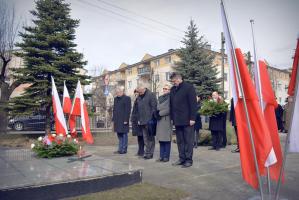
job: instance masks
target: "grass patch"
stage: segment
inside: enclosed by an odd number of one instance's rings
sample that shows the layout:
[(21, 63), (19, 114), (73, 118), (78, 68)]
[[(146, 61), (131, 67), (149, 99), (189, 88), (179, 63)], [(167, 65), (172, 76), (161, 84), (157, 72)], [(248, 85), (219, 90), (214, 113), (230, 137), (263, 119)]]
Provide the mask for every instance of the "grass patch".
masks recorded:
[(80, 196), (64, 199), (65, 200), (95, 200), (93, 199), (102, 200), (141, 200), (139, 199), (146, 200), (180, 200), (187, 197), (189, 195), (183, 191), (175, 189), (171, 189), (146, 183), (140, 183), (142, 184), (137, 184), (126, 187), (111, 190), (102, 192), (94, 193)]

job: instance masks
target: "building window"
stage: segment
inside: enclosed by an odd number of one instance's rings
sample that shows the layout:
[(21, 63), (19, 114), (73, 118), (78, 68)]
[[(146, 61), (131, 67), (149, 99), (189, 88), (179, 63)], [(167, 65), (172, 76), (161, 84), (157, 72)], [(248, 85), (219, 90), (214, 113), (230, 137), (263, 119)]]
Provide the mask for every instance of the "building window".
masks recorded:
[(171, 73), (170, 72), (166, 72), (165, 77), (166, 75), (166, 81), (171, 81), (170, 78)]
[(155, 83), (156, 82), (159, 82), (159, 74), (156, 74), (154, 78)]
[(224, 73), (224, 78), (223, 76), (224, 81), (227, 81), (227, 73)]
[(154, 63), (157, 68), (160, 64), (160, 60), (155, 60)]
[(129, 90), (132, 86), (132, 81), (128, 81), (128, 88)]
[(224, 99), (227, 99), (228, 97), (228, 91), (224, 91)]
[(168, 56), (166, 57), (165, 58), (166, 63), (172, 63), (171, 56)]
[(129, 69), (128, 69), (127, 73), (128, 71), (128, 75), (131, 75), (132, 73), (132, 68), (131, 68)]

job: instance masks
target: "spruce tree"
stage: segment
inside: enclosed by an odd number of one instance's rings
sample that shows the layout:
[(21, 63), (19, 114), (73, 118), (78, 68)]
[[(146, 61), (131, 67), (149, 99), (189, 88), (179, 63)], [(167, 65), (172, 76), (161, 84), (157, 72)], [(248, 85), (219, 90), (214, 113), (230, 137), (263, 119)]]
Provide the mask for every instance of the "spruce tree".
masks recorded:
[(216, 78), (217, 72), (216, 67), (213, 63), (215, 56), (211, 51), (207, 49), (207, 42), (204, 42), (204, 37), (202, 36), (198, 37), (198, 31), (196, 26), (193, 20), (191, 20), (188, 29), (185, 33), (185, 36), (182, 42), (184, 46), (179, 49), (178, 56), (182, 59), (176, 63), (175, 71), (181, 74), (184, 80), (185, 81), (193, 84), (196, 90), (197, 94), (205, 98), (211, 95), (212, 91), (218, 91), (220, 79)]
[(21, 96), (12, 99), (10, 104), (13, 109), (14, 113), (31, 114), (34, 112), (45, 112), (46, 118), (46, 132), (50, 130), (50, 119), (52, 110), (51, 83), (51, 76), (54, 77), (58, 92), (62, 95), (63, 87), (63, 81), (65, 81), (69, 91), (73, 92), (79, 79), (83, 85), (89, 82), (89, 77), (79, 73), (87, 62), (83, 60), (83, 55), (75, 50), (76, 44), (74, 43), (75, 37), (75, 29), (79, 24), (79, 20), (71, 19), (70, 14), (70, 5), (61, 0), (37, 0), (35, 10), (30, 11), (34, 18), (32, 21), (34, 25), (24, 27), (25, 32), (18, 34), (22, 37), (22, 42), (15, 44), (22, 49), (17, 55), (23, 58), (25, 67), (14, 70), (15, 74), (15, 78), (23, 84), (29, 85)]

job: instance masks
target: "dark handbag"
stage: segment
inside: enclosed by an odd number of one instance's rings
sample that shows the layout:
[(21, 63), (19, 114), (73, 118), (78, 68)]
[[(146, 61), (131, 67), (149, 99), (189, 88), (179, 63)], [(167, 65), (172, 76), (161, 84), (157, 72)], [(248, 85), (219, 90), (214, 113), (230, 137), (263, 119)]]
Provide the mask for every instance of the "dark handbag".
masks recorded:
[(156, 133), (157, 121), (154, 116), (147, 124), (147, 127), (149, 135), (154, 136), (156, 136)]

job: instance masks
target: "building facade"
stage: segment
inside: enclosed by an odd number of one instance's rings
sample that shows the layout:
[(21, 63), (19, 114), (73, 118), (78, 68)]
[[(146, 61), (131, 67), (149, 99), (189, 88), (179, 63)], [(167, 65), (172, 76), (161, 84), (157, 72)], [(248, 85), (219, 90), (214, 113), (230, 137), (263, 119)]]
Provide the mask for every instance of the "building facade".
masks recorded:
[[(94, 89), (97, 87), (103, 89), (103, 79), (107, 74), (109, 77), (109, 91), (111, 96), (114, 96), (114, 89), (117, 85), (121, 85), (125, 87), (125, 91), (127, 95), (133, 97), (135, 88), (137, 87), (139, 80), (148, 83), (148, 88), (158, 96), (162, 94), (162, 89), (165, 84), (170, 84), (170, 75), (175, 69), (175, 63), (180, 61), (177, 50), (172, 50), (172, 49), (167, 52), (160, 55), (154, 56), (149, 54), (145, 54), (141, 61), (131, 65), (123, 63), (120, 65), (119, 69), (112, 71), (104, 71), (103, 74), (92, 79), (92, 88)], [(287, 97), (287, 88), (290, 77), (290, 72), (287, 70), (283, 70), (272, 67), (268, 67), (268, 71), (274, 91), (280, 104), (284, 104), (284, 102)], [(224, 71), (223, 75), (224, 81), (224, 90), (221, 89), (225, 100), (229, 101), (231, 99), (230, 76), (229, 69), (226, 56), (224, 57)], [(222, 78), (222, 57), (221, 53), (205, 49), (215, 55), (214, 63), (218, 72), (217, 77)], [(251, 66), (253, 62), (249, 62)]]

